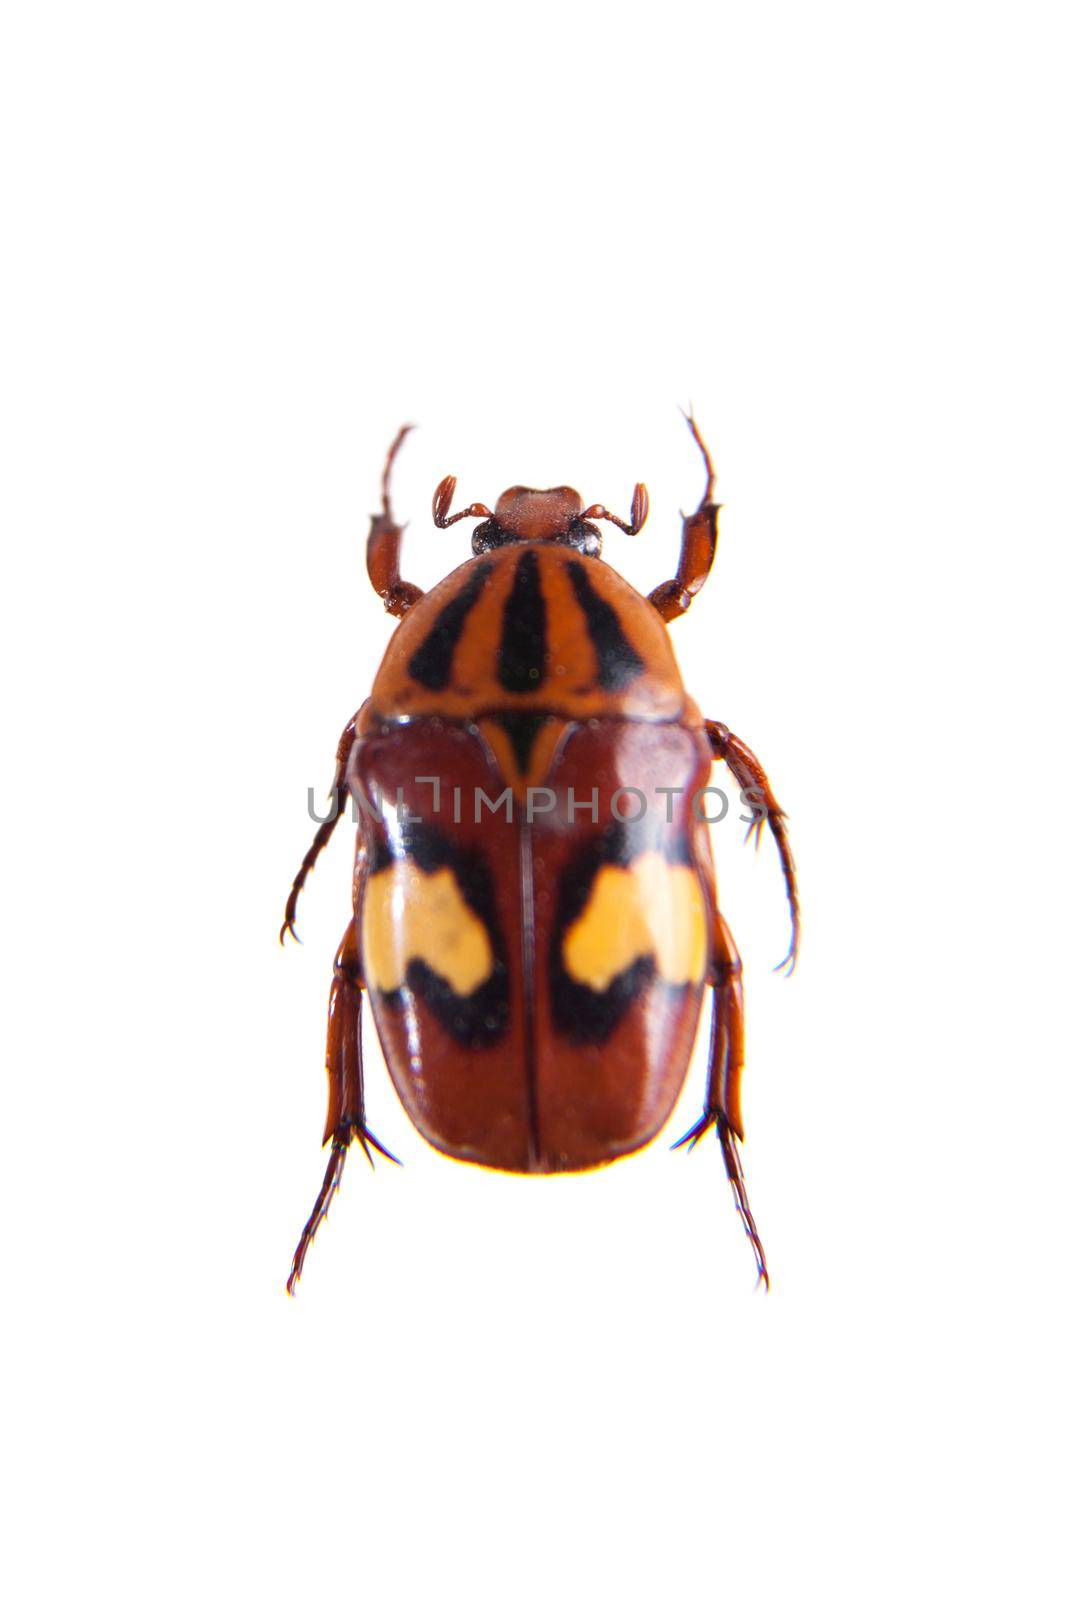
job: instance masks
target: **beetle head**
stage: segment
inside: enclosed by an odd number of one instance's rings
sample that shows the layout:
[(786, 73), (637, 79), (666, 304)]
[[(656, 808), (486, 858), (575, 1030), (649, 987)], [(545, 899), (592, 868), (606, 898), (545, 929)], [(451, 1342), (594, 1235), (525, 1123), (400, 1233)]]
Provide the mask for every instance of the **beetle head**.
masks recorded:
[(480, 501), (457, 513), (448, 515), (457, 481), (451, 476), (444, 479), (435, 492), (433, 506), (435, 524), (442, 528), (465, 517), (477, 516), (485, 519), (475, 528), (472, 538), (473, 554), (481, 554), (507, 544), (523, 542), (559, 542), (583, 554), (596, 557), (602, 552), (602, 534), (593, 524), (595, 519), (609, 520), (628, 534), (638, 533), (648, 515), (648, 493), (643, 483), (635, 486), (629, 523), (613, 515), (598, 503), (583, 509), (582, 497), (574, 489), (562, 486), (545, 491), (517, 485), (502, 493), (492, 513)]

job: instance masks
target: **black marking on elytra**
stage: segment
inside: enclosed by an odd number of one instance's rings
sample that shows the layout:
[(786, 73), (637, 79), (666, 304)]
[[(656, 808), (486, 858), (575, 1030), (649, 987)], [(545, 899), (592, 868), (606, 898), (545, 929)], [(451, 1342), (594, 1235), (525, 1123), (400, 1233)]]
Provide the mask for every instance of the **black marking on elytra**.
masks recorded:
[[(459, 997), (442, 976), (419, 957), (408, 964), (406, 987), (426, 1004), (449, 1034), (461, 1045), (471, 1048), (487, 1048), (506, 1036), (509, 1022), (509, 997), (506, 973), (502, 964), (496, 963), (489, 978), (469, 995)], [(404, 994), (397, 990), (398, 998)]]
[(504, 689), (519, 693), (536, 691), (543, 683), (546, 663), (546, 630), (547, 610), (541, 586), (539, 561), (535, 550), (526, 550), (516, 564), (515, 577), (505, 605), (497, 668), (497, 680)]
[(390, 1007), (409, 1004), (412, 993), (423, 1001), (457, 1042), (473, 1048), (484, 1048), (497, 1042), (507, 1031), (510, 1011), (505, 946), (496, 907), (491, 870), (478, 850), (462, 848), (427, 822), (401, 821), (401, 835), (395, 839), (375, 829), (368, 846), (368, 871), (372, 874), (386, 869), (401, 859), (411, 859), (422, 872), (429, 874), (443, 867), (451, 868), (464, 901), (486, 928), (494, 960), (489, 978), (468, 996), (458, 996), (445, 979), (419, 957), (409, 961), (403, 987), (381, 994)]
[(669, 861), (693, 862), (685, 829), (648, 819), (616, 822), (580, 845), (560, 877), (556, 918), (549, 951), (552, 1019), (556, 1031), (577, 1043), (605, 1043), (637, 998), (655, 984), (680, 994), (686, 985), (672, 985), (659, 978), (652, 956), (637, 957), (628, 969), (617, 975), (603, 992), (576, 981), (565, 968), (562, 943), (569, 928), (584, 914), (598, 873), (604, 865), (627, 865), (649, 850), (657, 850)]
[[(594, 880), (602, 865), (628, 865), (640, 856), (650, 851), (658, 851), (668, 862), (693, 864), (693, 857), (687, 833), (686, 816), (679, 805), (672, 822), (651, 813), (641, 818), (621, 818), (600, 826), (595, 835), (581, 844), (565, 874), (564, 881), (573, 897), (567, 908), (566, 922), (572, 921), (584, 911)], [(565, 904), (561, 888), (561, 907)]]
[(658, 981), (654, 960), (648, 955), (639, 958), (624, 972), (615, 977), (605, 990), (599, 991), (576, 981), (560, 966), (552, 969), (552, 1014), (554, 1027), (558, 1033), (578, 1044), (604, 1044), (638, 997)]
[(496, 713), (495, 718), (511, 745), (518, 768), (524, 775), (528, 769), (531, 752), (537, 736), (547, 720), (547, 716), (535, 713), (505, 711)]
[(442, 690), (450, 681), (454, 655), (468, 615), (479, 598), (492, 570), (492, 563), (482, 562), (473, 568), (459, 593), (442, 608), (430, 632), (411, 657), (408, 666), (408, 673), (425, 687), (432, 690)]
[(590, 579), (586, 565), (579, 561), (567, 561), (567, 571), (575, 596), (585, 615), (591, 641), (596, 654), (599, 686), (610, 692), (619, 691), (644, 670), (645, 663), (624, 633), (614, 607), (597, 592)]

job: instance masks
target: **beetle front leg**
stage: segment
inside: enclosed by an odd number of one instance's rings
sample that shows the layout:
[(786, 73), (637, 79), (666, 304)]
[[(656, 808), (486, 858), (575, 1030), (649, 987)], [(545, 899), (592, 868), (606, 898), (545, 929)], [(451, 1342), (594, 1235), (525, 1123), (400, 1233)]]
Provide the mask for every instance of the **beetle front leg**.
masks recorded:
[(724, 760), (753, 810), (753, 815), (746, 837), (754, 833), (758, 847), (763, 826), (768, 825), (775, 840), (785, 881), (791, 924), (790, 945), (786, 955), (774, 970), (787, 969), (791, 973), (796, 964), (800, 932), (800, 915), (795, 863), (786, 830), (786, 815), (775, 798), (765, 771), (753, 752), (722, 723), (707, 720), (705, 727), (711, 746), (713, 758)]
[(759, 1281), (769, 1290), (769, 1278), (765, 1255), (749, 1202), (738, 1147), (744, 1136), (741, 1112), (740, 1088), (744, 1059), (744, 1005), (742, 965), (734, 940), (722, 915), (716, 910), (713, 915), (708, 980), (713, 996), (713, 1014), (704, 1113), (672, 1148), (687, 1144), (690, 1151), (713, 1125), (719, 1138), (727, 1174), (734, 1193), (735, 1204), (756, 1257)]
[(697, 509), (683, 520), (682, 545), (676, 576), (660, 585), (647, 596), (667, 624), (687, 611), (693, 599), (703, 586), (710, 572), (715, 556), (719, 507), (713, 500), (715, 476), (712, 460), (694, 419), (690, 414), (686, 420), (703, 459), (706, 473), (705, 493)]
[(390, 480), (393, 463), (403, 441), (411, 427), (405, 424), (399, 431), (388, 452), (381, 482), (382, 510), (372, 515), (366, 554), (367, 571), (374, 590), (382, 598), (388, 613), (401, 618), (423, 595), (423, 590), (401, 578), (399, 567), (401, 536), (404, 529), (393, 520), (390, 492)]
[(336, 956), (329, 1004), (326, 1066), (328, 1081), (328, 1108), (323, 1143), (331, 1146), (323, 1182), (295, 1252), (286, 1290), (292, 1296), (303, 1268), (307, 1252), (328, 1211), (341, 1180), (349, 1146), (355, 1138), (373, 1167), (372, 1148), (391, 1161), (398, 1161), (368, 1129), (365, 1116), (361, 1024), (363, 982), (359, 953), (358, 905)]

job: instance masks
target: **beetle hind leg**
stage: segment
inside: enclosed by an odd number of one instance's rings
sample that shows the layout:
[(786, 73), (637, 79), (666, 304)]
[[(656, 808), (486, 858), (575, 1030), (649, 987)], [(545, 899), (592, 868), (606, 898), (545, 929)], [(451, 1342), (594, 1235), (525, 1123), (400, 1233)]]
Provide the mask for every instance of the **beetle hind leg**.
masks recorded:
[(323, 1143), (331, 1144), (324, 1180), (297, 1246), (286, 1288), (292, 1296), (299, 1281), (310, 1245), (327, 1214), (341, 1180), (349, 1147), (355, 1139), (373, 1167), (372, 1149), (398, 1165), (397, 1158), (370, 1132), (365, 1119), (361, 1023), (363, 982), (359, 959), (357, 919), (353, 917), (335, 960), (335, 973), (330, 995), (326, 1063), (329, 1099)]
[(758, 1281), (769, 1290), (770, 1283), (765, 1254), (748, 1198), (738, 1145), (744, 1137), (739, 1089), (744, 1062), (744, 1005), (742, 964), (730, 930), (720, 912), (714, 912), (708, 980), (714, 998), (705, 1107), (699, 1120), (674, 1144), (673, 1149), (685, 1144), (691, 1151), (712, 1127), (716, 1129), (737, 1209), (756, 1258)]
[(716, 1124), (727, 1175), (734, 1193), (735, 1205), (753, 1250), (757, 1266), (757, 1287), (761, 1282), (765, 1290), (769, 1291), (770, 1281), (765, 1254), (748, 1198), (741, 1164), (737, 1138), (726, 1122), (721, 1117)]
[(287, 1293), (292, 1296), (302, 1273), (307, 1253), (320, 1225), (327, 1215), (333, 1197), (340, 1184), (347, 1154), (348, 1142), (339, 1136), (334, 1138), (323, 1182), (310, 1216), (303, 1229), (294, 1255), (291, 1270), (286, 1285)]

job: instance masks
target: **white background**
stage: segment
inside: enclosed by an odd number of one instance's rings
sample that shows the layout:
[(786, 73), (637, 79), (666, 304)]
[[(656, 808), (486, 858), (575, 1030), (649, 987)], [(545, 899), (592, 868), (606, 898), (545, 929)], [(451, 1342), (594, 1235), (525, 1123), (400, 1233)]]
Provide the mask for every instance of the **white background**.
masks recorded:
[[(1064, 324), (1062, 21), (1051, 4), (537, 6), (10, 5), (0, 41), (3, 272), (4, 1090), (4, 1590), (13, 1595), (945, 1595), (1062, 1594), (1062, 735)], [(673, 639), (694, 695), (760, 753), (791, 816), (807, 920), (796, 977), (772, 977), (787, 931), (774, 855), (744, 852), (737, 822), (715, 830), (725, 907), (747, 962), (746, 1168), (775, 1283), (762, 1297), (714, 1146), (670, 1156), (666, 1136), (637, 1158), (588, 1177), (526, 1182), (439, 1159), (405, 1121), (374, 1043), (368, 1043), (371, 1126), (406, 1162), (373, 1174), (354, 1160), (294, 1303), (282, 1292), (290, 1253), (320, 1178), (325, 1006), (332, 955), (347, 918), (348, 827), (310, 881), (297, 949), (275, 939), (286, 889), (310, 836), (306, 786), (328, 784), (338, 732), (364, 696), (392, 626), (364, 581), (362, 545), (384, 448), (400, 421), (420, 423), (397, 468), (407, 576), (426, 586), (466, 555), (470, 528), (431, 529), (432, 486), (455, 471), (460, 505), (518, 482), (567, 482), (623, 512), (639, 476), (653, 497), (649, 528), (634, 544), (608, 529), (605, 556), (646, 589), (674, 570), (679, 506), (695, 504), (701, 475), (677, 408), (691, 400), (715, 449), (725, 507), (716, 571)], [(685, 1128), (702, 1098), (699, 1060), (667, 1135)]]

